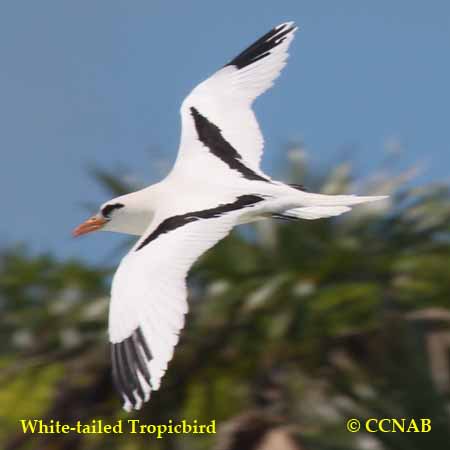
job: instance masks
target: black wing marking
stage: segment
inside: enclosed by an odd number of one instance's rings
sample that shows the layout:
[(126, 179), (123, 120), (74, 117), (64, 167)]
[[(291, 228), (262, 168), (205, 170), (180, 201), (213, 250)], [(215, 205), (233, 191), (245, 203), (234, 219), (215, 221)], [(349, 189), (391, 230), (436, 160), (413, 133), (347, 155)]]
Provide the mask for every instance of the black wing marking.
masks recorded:
[(223, 136), (219, 127), (200, 114), (196, 108), (192, 107), (190, 109), (193, 118), (199, 140), (209, 149), (211, 153), (220, 159), (231, 168), (230, 169), (238, 171), (245, 179), (270, 182), (270, 180), (258, 174), (243, 163), (241, 156), (238, 152)]
[(138, 251), (162, 234), (164, 234), (189, 223), (202, 219), (210, 219), (220, 217), (221, 215), (247, 207), (252, 206), (255, 204), (264, 200), (264, 198), (256, 195), (241, 195), (234, 202), (220, 205), (216, 207), (208, 209), (190, 212), (185, 214), (172, 216), (162, 221), (150, 235), (145, 239), (141, 243), (135, 250)]
[(300, 218), (293, 216), (292, 216), (285, 214), (271, 214), (270, 218), (271, 217), (275, 219), (277, 219), (289, 221), (296, 221), (300, 220)]
[(242, 52), (225, 66), (231, 65), (241, 69), (251, 64), (268, 56), (272, 50), (283, 42), (288, 34), (295, 30), (295, 26), (291, 23), (287, 23), (274, 28)]
[(129, 337), (118, 343), (111, 343), (112, 372), (114, 384), (119, 393), (124, 397), (126, 397), (133, 406), (137, 405), (136, 395), (145, 401), (145, 394), (138, 373), (139, 373), (151, 388), (151, 378), (148, 368), (148, 364), (153, 357), (143, 336), (141, 329), (137, 328)]
[(308, 192), (308, 190), (304, 185), (298, 184), (289, 184), (289, 186), (293, 188), (301, 191)]

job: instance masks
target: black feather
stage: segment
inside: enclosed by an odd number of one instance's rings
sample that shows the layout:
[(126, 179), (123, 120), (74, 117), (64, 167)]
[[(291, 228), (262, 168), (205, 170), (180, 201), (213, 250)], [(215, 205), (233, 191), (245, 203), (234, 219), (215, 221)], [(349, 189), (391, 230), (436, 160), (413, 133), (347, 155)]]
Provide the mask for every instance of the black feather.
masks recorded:
[(190, 109), (194, 122), (199, 140), (210, 150), (210, 152), (224, 162), (229, 168), (238, 172), (245, 178), (251, 180), (263, 181), (270, 182), (270, 180), (260, 175), (245, 165), (242, 160), (241, 156), (238, 152), (223, 136), (218, 126), (211, 122), (205, 117), (195, 108), (191, 107)]
[(190, 212), (185, 214), (173, 216), (162, 221), (150, 235), (145, 238), (137, 248), (136, 251), (138, 251), (161, 235), (187, 224), (202, 219), (208, 219), (220, 217), (222, 215), (229, 212), (238, 210), (255, 204), (265, 199), (264, 198), (256, 195), (242, 195), (237, 198), (235, 202), (220, 205), (214, 208)]
[(232, 65), (240, 69), (249, 65), (268, 56), (273, 49), (284, 41), (289, 33), (293, 31), (295, 27), (286, 24), (278, 28), (274, 28), (263, 36), (232, 60), (226, 66)]

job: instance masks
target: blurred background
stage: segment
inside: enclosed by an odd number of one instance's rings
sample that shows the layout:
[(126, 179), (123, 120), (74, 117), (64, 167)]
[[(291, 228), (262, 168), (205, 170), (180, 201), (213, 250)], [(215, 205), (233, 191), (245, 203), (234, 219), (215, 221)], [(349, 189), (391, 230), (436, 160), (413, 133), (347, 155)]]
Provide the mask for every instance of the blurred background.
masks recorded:
[[(78, 1), (42, 0), (38, 2), (0, 1), (0, 178), (2, 218), (0, 228), (0, 447), (5, 449), (244, 450), (387, 450), (447, 448), (450, 441), (450, 214), (448, 121), (450, 100), (450, 4), (445, 1), (311, 1), (248, 2)], [(73, 241), (69, 231), (107, 199), (157, 181), (167, 173), (175, 158), (179, 137), (178, 106), (191, 89), (271, 27), (290, 19), (301, 27), (292, 45), (290, 62), (274, 87), (254, 104), (267, 142), (263, 167), (270, 175), (325, 193), (390, 194), (390, 200), (357, 208), (340, 218), (292, 223), (269, 221), (237, 230), (197, 262), (189, 279), (191, 313), (161, 388), (141, 412), (131, 415), (149, 424), (180, 420), (217, 421), (217, 436), (171, 436), (158, 441), (147, 436), (113, 435), (23, 435), (17, 420), (24, 418), (58, 419), (67, 423), (103, 418), (108, 423), (127, 417), (112, 387), (106, 329), (110, 276), (133, 241), (107, 232)], [(350, 418), (385, 417), (432, 418), (431, 433), (348, 433), (344, 424)]]

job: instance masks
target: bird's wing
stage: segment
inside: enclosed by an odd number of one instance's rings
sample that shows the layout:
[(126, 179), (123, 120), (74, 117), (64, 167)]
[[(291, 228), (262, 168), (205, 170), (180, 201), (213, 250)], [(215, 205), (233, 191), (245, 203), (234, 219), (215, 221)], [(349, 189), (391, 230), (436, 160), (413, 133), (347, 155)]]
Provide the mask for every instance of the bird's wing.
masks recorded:
[(208, 171), (213, 170), (210, 158), (216, 158), (246, 178), (257, 179), (266, 178), (259, 168), (264, 141), (254, 113), (251, 107), (254, 100), (261, 94), (270, 88), (286, 63), (288, 47), (297, 29), (291, 21), (275, 27), (209, 78), (197, 86), (184, 101), (181, 108), (182, 128), (179, 153), (173, 171), (180, 171), (197, 176), (202, 167), (208, 167)]
[(149, 399), (151, 391), (159, 388), (160, 381), (172, 357), (179, 333), (184, 324), (184, 316), (188, 310), (185, 278), (191, 266), (198, 257), (227, 235), (236, 223), (243, 209), (250, 209), (264, 199), (254, 195), (242, 195), (229, 201), (210, 208), (164, 217), (156, 217), (147, 231), (139, 240), (130, 252), (122, 261), (113, 279), (111, 303), (109, 317), (109, 334), (111, 345), (113, 376), (116, 387), (123, 397), (125, 410), (138, 409)]

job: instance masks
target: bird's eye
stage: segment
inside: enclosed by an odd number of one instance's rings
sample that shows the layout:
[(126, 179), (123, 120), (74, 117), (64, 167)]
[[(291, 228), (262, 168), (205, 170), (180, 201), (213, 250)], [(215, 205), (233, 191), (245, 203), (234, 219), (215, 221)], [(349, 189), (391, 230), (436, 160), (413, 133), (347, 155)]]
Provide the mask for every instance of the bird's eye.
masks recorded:
[(119, 209), (124, 207), (124, 205), (120, 203), (116, 203), (114, 204), (108, 204), (104, 206), (101, 210), (102, 215), (106, 218), (110, 218), (111, 215), (114, 210)]

